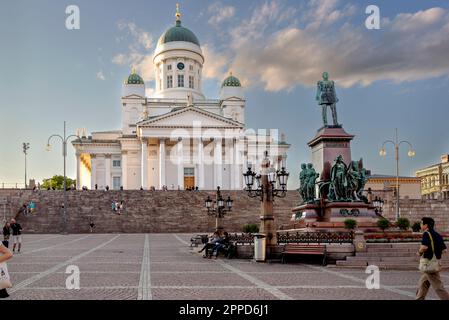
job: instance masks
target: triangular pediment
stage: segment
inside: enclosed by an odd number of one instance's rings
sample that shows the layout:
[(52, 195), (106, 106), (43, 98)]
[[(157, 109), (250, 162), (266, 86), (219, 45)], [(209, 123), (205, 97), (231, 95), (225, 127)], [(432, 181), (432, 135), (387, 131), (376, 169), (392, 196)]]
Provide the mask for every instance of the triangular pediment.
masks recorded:
[(144, 127), (187, 127), (198, 126), (198, 122), (201, 127), (228, 128), (243, 128), (243, 124), (210, 112), (194, 107), (187, 107), (182, 109), (172, 112), (150, 119), (139, 122), (137, 126)]
[(123, 95), (122, 99), (143, 99), (146, 98), (139, 95), (135, 94), (130, 94), (132, 95), (124, 96)]
[(234, 96), (230, 96), (232, 97), (228, 97), (225, 99), (222, 100), (224, 101), (244, 101), (244, 99)]

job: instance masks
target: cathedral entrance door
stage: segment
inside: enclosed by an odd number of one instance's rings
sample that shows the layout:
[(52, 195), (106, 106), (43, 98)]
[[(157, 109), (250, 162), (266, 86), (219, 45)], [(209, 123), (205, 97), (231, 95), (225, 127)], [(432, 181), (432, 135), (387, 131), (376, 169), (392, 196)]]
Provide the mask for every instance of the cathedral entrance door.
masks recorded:
[(195, 179), (194, 168), (184, 168), (184, 189), (191, 188), (195, 188)]

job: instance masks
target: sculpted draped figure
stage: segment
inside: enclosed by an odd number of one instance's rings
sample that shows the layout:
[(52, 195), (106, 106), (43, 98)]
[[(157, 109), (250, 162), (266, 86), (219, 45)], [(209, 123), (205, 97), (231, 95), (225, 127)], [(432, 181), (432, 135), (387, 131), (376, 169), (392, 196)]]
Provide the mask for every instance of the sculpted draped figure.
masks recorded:
[(316, 100), (317, 100), (319, 105), (321, 105), (322, 109), (322, 117), (324, 126), (328, 126), (327, 115), (327, 107), (329, 106), (331, 110), (333, 119), (333, 126), (339, 126), (337, 118), (336, 103), (339, 101), (336, 95), (334, 81), (329, 80), (329, 76), (327, 72), (322, 73), (323, 80), (318, 81), (317, 86)]
[(331, 170), (331, 185), (329, 195), (331, 200), (336, 201), (347, 201), (348, 182), (346, 174), (347, 170), (347, 165), (343, 162), (343, 158), (340, 154), (335, 160), (333, 166)]
[(303, 203), (314, 203), (316, 196), (315, 188), (316, 180), (320, 175), (316, 172), (311, 163), (307, 164), (301, 164), (300, 181), (300, 186), (299, 190), (303, 201)]

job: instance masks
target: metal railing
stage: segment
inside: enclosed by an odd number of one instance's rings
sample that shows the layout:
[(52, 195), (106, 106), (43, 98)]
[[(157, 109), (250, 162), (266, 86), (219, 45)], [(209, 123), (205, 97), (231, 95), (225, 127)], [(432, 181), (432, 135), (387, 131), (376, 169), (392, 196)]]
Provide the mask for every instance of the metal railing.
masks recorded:
[(22, 183), (13, 183), (1, 182), (0, 184), (0, 188), (3, 189), (25, 189), (25, 185), (22, 181)]
[(297, 243), (334, 243), (340, 243), (338, 244), (347, 243), (353, 243), (354, 236), (353, 232), (277, 232), (277, 240), (278, 244)]

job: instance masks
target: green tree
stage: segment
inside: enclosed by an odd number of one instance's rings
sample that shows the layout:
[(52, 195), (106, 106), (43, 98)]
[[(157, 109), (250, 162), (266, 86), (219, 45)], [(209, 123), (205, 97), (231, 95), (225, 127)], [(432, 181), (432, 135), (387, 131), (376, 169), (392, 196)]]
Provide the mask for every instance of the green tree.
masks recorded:
[[(47, 179), (43, 179), (43, 184), (42, 182), (41, 188), (46, 189), (50, 188), (51, 190), (53, 187), (57, 190), (63, 190), (64, 178), (64, 177), (60, 175), (56, 175), (51, 178)], [(76, 180), (72, 179), (71, 179), (67, 177), (66, 180), (66, 184), (67, 188), (71, 188), (72, 186), (76, 187)]]

